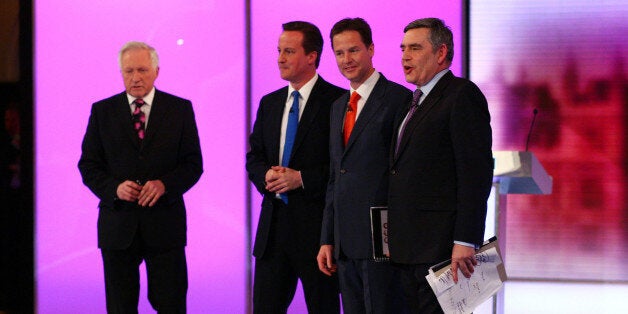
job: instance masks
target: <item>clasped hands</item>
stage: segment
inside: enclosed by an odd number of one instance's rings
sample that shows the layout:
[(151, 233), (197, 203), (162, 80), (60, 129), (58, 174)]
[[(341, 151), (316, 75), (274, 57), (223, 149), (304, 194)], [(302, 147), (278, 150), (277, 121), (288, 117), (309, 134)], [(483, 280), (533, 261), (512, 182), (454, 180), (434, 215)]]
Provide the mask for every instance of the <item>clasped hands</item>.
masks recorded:
[(147, 181), (143, 186), (137, 183), (129, 180), (127, 180), (119, 184), (116, 192), (119, 199), (130, 202), (136, 202), (143, 207), (153, 207), (157, 202), (165, 193), (165, 186), (161, 180), (155, 180)]
[(265, 188), (269, 191), (273, 193), (285, 193), (289, 191), (297, 188), (302, 187), (302, 180), (300, 171), (285, 167), (281, 166), (273, 166), (266, 172), (265, 179)]

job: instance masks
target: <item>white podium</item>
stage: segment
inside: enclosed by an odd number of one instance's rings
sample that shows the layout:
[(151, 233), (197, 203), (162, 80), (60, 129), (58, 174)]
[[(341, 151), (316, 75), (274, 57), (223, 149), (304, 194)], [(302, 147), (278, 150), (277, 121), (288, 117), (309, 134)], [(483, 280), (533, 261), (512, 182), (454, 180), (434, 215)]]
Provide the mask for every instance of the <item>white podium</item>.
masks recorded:
[[(520, 151), (493, 151), (494, 165), (493, 187), (488, 202), (485, 235), (485, 240), (493, 236), (497, 236), (503, 260), (506, 266), (506, 233), (507, 199), (508, 194), (541, 194), (546, 195), (552, 193), (552, 178), (546, 171), (532, 152)], [(493, 297), (492, 313), (504, 313), (504, 294), (503, 289)]]

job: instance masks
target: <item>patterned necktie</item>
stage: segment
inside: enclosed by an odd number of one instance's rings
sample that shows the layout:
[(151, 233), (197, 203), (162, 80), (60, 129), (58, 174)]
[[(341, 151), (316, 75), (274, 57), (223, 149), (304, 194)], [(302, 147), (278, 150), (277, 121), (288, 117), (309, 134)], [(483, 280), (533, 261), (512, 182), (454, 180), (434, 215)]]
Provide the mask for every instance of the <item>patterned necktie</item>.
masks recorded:
[(141, 111), (141, 107), (146, 103), (142, 99), (138, 98), (134, 102), (136, 106), (133, 112), (132, 116), (132, 120), (134, 128), (140, 140), (143, 140), (145, 135), (145, 125), (146, 119), (145, 114)]
[(421, 90), (417, 88), (414, 92), (413, 95), (412, 103), (406, 116), (406, 118), (403, 123), (401, 127), (401, 129), (398, 135), (395, 150), (395, 156), (397, 156), (401, 140), (403, 137), (405, 130), (406, 127), (412, 118), (419, 106), (419, 101), (422, 95), (423, 94)]
[[(297, 131), (299, 119), (299, 99), (300, 95), (298, 91), (292, 91), (293, 102), (288, 115), (288, 120), (285, 137), (284, 148), (282, 157), (281, 166), (288, 167), (292, 150), (294, 143)], [(282, 200), (287, 204), (288, 202), (288, 198), (286, 193), (280, 194)]]
[(347, 144), (352, 131), (355, 124), (357, 112), (357, 103), (361, 96), (355, 91), (351, 94), (350, 98), (345, 118), (343, 136), (345, 147)]

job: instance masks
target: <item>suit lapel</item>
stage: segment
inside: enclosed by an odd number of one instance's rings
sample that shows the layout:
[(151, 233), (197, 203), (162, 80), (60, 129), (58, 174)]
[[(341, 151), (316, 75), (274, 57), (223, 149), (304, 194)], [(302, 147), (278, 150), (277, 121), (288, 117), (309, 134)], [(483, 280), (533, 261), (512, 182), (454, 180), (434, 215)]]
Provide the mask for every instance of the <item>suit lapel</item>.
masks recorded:
[(380, 110), (384, 103), (382, 99), (385, 93), (387, 79), (380, 73), (380, 77), (376, 83), (358, 117), (355, 124), (348, 141), (345, 151), (346, 151), (350, 148), (362, 131), (366, 128), (369, 123), (369, 121), (373, 119)]
[(324, 92), (322, 84), (322, 79), (320, 75), (313, 87), (306, 104), (302, 115), (298, 125), (296, 136), (293, 148), (290, 156), (292, 160), (292, 158), (303, 142), (307, 134), (315, 120), (320, 108), (321, 97), (324, 97)]
[[(399, 146), (399, 150), (394, 159), (396, 161), (396, 157), (401, 155), (405, 149), (409, 140), (410, 136), (420, 123), (439, 102), (442, 97), (444, 89), (449, 85), (449, 83), (453, 78), (453, 74), (449, 71), (440, 79), (421, 104), (412, 118), (408, 122)], [(396, 132), (399, 132), (399, 127), (405, 116), (405, 114), (400, 117), (396, 123)], [(408, 113), (409, 105), (404, 112), (404, 113)]]
[[(282, 120), (288, 95), (288, 87), (284, 87), (275, 99), (270, 99), (271, 103), (270, 110), (271, 110), (268, 115), (269, 119), (268, 123), (272, 132), (271, 136), (268, 138), (272, 138), (276, 139), (269, 144), (273, 145), (270, 148), (271, 160), (281, 165), (281, 160), (279, 160), (279, 148), (280, 150)], [(294, 153), (294, 145), (292, 151)]]
[(163, 97), (162, 93), (156, 89), (154, 98), (150, 110), (150, 114), (148, 122), (146, 129), (146, 135), (142, 142), (142, 148), (146, 147), (152, 142), (156, 135), (163, 126), (168, 123), (165, 120), (168, 115), (168, 106), (163, 103)]
[(347, 105), (349, 101), (349, 93), (347, 92), (342, 95), (335, 104), (338, 106), (334, 110), (334, 115), (332, 118), (330, 128), (331, 132), (330, 133), (330, 143), (333, 143), (335, 151), (339, 152), (343, 152), (345, 148), (343, 144), (343, 136), (344, 122), (347, 110)]

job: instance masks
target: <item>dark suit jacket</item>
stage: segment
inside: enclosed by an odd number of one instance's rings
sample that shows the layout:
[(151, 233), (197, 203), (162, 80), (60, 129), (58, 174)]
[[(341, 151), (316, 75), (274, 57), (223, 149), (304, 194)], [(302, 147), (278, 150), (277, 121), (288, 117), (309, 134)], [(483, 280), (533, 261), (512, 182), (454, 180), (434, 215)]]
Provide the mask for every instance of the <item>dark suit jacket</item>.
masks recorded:
[(346, 93), (333, 104), (331, 115), (330, 154), (330, 179), (328, 184), (321, 238), (321, 244), (334, 244), (334, 256), (338, 259), (340, 250), (349, 258), (360, 259), (372, 258), (372, 248), (370, 214), (370, 207), (387, 205), (389, 154), (395, 116), (399, 110), (412, 100), (412, 93), (407, 88), (388, 80), (382, 74), (379, 78), (357, 119), (346, 147), (343, 142), (343, 126), (350, 94)]
[(250, 150), (247, 154), (246, 168), (250, 179), (260, 193), (264, 195), (253, 252), (254, 256), (258, 258), (263, 257), (271, 230), (271, 221), (277, 221), (277, 229), (272, 231), (281, 239), (294, 243), (295, 255), (307, 258), (315, 257), (318, 252), (323, 208), (325, 197), (325, 190), (329, 174), (329, 114), (331, 105), (345, 90), (328, 83), (319, 76), (312, 90), (300, 119), (290, 161), (289, 168), (301, 171), (304, 188), (295, 189), (288, 193), (289, 200), (286, 212), (280, 217), (274, 210), (273, 202), (276, 194), (266, 191), (264, 181), (266, 172), (273, 166), (278, 165), (282, 116), (288, 94), (288, 86), (266, 95), (261, 99), (252, 133), (249, 138)]
[[(489, 112), (486, 99), (476, 85), (466, 79), (458, 78), (448, 71), (437, 83), (408, 124), (400, 144), (398, 156), (394, 154), (394, 143), (391, 152), (391, 167), (389, 201), (389, 247), (392, 261), (408, 264), (432, 263), (450, 259), (454, 240), (481, 245), (483, 238), (487, 201), (492, 182), (493, 164), (491, 148), (492, 141)], [(406, 113), (407, 108), (396, 118), (395, 129), (396, 133)], [(395, 134), (393, 142), (397, 143)]]
[[(129, 246), (136, 232), (140, 232), (142, 238), (148, 246), (159, 248), (177, 247), (186, 245), (186, 213), (182, 195), (198, 181), (202, 173), (202, 158), (193, 109), (190, 101), (156, 90), (148, 122), (145, 139), (140, 142), (132, 126), (130, 109), (125, 92), (121, 93), (93, 104), (89, 121), (82, 145), (82, 153), (78, 166), (85, 184), (99, 198), (98, 243), (100, 248), (115, 249), (123, 249)], [(117, 199), (116, 191), (119, 184), (126, 180), (145, 182), (157, 179), (162, 180), (167, 191), (153, 207), (141, 208), (137, 204)]]

